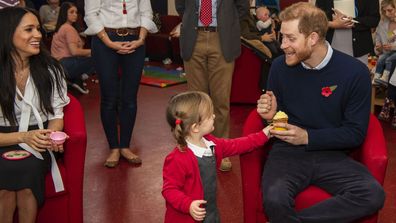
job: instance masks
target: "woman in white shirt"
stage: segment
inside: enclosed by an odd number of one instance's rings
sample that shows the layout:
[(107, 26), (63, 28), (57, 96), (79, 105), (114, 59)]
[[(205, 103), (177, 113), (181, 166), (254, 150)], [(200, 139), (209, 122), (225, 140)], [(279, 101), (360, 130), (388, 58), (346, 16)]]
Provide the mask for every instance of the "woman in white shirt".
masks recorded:
[[(85, 19), (88, 29), (84, 32), (88, 35), (93, 35), (91, 47), (96, 70), (98, 74), (101, 92), (101, 119), (111, 152), (105, 162), (105, 166), (111, 168), (117, 166), (120, 156), (124, 157), (129, 162), (135, 164), (139, 164), (143, 161), (129, 149), (130, 141), (135, 121), (137, 108), (137, 94), (144, 62), (145, 54), (145, 47), (144, 45), (147, 32), (156, 32), (157, 28), (152, 20), (152, 11), (150, 1), (146, 0), (85, 0)], [(120, 109), (118, 109), (118, 101), (120, 101)], [(117, 74), (120, 68), (122, 74)], [(119, 135), (118, 132), (118, 119), (119, 121)]]
[(63, 129), (63, 108), (69, 101), (66, 90), (65, 76), (59, 63), (49, 55), (48, 51), (42, 51), (44, 47), (41, 43), (42, 35), (40, 31), (39, 17), (31, 9), (16, 7), (9, 7), (0, 10), (0, 41), (0, 92), (0, 191), (0, 222), (13, 222), (14, 210), (18, 210), (19, 222), (35, 222), (38, 208), (44, 202), (44, 183), (45, 175), (48, 171), (51, 163), (56, 166), (52, 151), (63, 152), (63, 145), (53, 145), (49, 138), (49, 133)]

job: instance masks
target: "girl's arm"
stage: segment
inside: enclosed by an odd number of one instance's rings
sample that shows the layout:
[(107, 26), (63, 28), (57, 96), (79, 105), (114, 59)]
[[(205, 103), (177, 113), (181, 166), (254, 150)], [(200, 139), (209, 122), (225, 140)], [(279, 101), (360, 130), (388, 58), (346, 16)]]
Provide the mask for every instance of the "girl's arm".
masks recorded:
[[(256, 133), (249, 134), (248, 136), (236, 138), (234, 139), (224, 139), (214, 138), (213, 142), (214, 141), (216, 145), (216, 152), (221, 152), (222, 157), (227, 157), (235, 155), (243, 154), (244, 153), (249, 152), (259, 147), (264, 145), (268, 140), (268, 138), (264, 131), (268, 132), (270, 128), (273, 128), (269, 126), (264, 130)], [(208, 138), (210, 140), (211, 140), (209, 136)]]

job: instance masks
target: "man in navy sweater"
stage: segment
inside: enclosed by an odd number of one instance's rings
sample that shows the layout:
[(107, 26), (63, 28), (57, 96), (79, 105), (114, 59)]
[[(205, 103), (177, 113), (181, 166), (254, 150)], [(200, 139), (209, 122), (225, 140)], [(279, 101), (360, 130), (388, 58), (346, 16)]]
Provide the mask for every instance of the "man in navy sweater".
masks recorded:
[[(385, 195), (381, 186), (364, 166), (351, 159), (346, 153), (361, 144), (365, 138), (369, 118), (371, 89), (369, 71), (365, 65), (352, 57), (333, 49), (325, 39), (328, 21), (324, 12), (312, 5), (300, 2), (287, 8), (279, 15), (282, 21), (281, 30), (283, 37), (281, 47), (286, 54), (277, 58), (272, 64), (268, 84), (268, 91), (258, 99), (257, 111), (265, 120), (271, 120), (278, 109), (283, 111), (290, 117), (287, 124), (275, 124), (275, 126), (287, 128), (287, 131), (271, 130), (271, 134), (276, 138), (265, 165), (262, 181), (264, 208), (271, 223), (288, 222), (310, 222), (331, 223), (350, 222), (376, 212), (383, 206)], [(294, 197), (311, 183), (333, 194), (332, 198), (298, 212), (294, 208)]]

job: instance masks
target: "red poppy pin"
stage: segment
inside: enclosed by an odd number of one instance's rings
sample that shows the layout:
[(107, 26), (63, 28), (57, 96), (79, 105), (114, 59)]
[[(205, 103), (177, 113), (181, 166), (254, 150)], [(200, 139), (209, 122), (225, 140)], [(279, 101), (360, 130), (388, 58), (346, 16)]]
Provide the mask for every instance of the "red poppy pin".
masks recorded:
[(325, 97), (329, 97), (337, 87), (337, 85), (332, 85), (334, 86), (327, 87), (323, 87), (322, 90), (321, 94)]

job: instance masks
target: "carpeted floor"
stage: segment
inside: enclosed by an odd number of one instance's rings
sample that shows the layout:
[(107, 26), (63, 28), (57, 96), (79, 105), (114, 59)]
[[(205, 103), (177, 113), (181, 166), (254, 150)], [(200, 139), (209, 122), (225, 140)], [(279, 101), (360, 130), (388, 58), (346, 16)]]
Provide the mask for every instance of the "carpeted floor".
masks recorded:
[(186, 79), (182, 69), (181, 67), (175, 68), (177, 69), (171, 68), (166, 68), (153, 65), (146, 65), (144, 68), (144, 72), (143, 72), (141, 80), (141, 84), (164, 88), (162, 87), (167, 87), (179, 84), (186, 83)]

